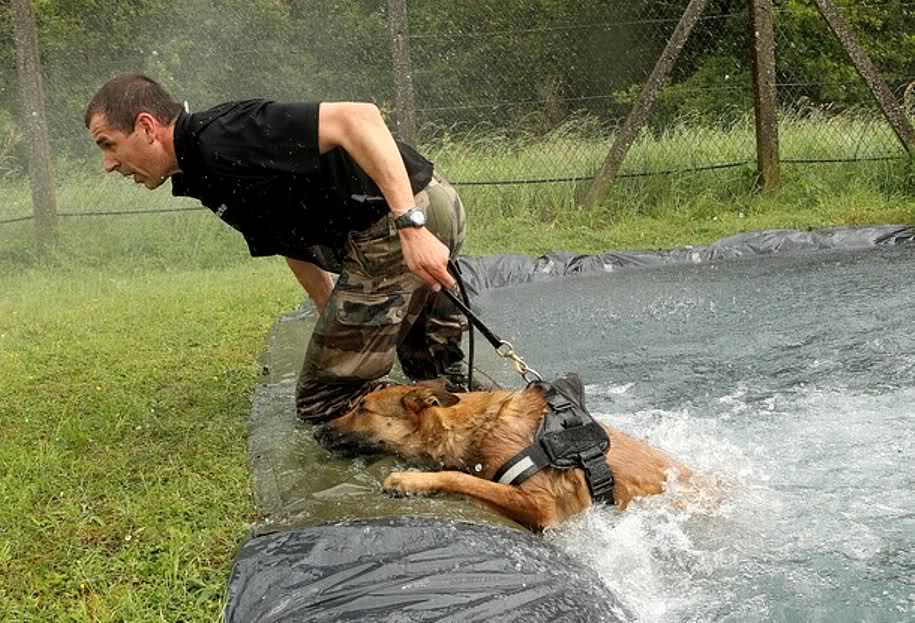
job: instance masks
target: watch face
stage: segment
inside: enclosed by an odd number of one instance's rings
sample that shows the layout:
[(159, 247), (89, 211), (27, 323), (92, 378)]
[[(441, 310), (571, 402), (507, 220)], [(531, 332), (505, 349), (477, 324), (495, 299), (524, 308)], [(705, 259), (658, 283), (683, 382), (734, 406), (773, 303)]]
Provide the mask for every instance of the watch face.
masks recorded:
[(426, 220), (425, 213), (418, 209), (410, 210), (410, 221), (417, 227), (425, 225)]
[(424, 226), (426, 221), (424, 212), (416, 208), (412, 208), (404, 214), (397, 218), (395, 221), (397, 228), (414, 227), (420, 227)]

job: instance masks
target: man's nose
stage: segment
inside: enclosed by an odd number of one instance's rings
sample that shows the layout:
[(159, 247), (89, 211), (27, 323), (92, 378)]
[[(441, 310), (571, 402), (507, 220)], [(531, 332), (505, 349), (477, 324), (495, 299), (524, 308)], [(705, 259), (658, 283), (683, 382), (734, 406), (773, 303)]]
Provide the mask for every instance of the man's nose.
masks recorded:
[(116, 159), (113, 158), (106, 154), (103, 158), (103, 166), (106, 172), (110, 173), (116, 170), (119, 165)]

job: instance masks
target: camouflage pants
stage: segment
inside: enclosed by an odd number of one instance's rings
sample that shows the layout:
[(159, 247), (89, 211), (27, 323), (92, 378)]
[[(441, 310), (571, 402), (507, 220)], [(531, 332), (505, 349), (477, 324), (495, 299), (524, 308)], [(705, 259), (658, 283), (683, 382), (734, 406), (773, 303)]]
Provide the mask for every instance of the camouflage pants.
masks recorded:
[[(343, 414), (349, 402), (385, 383), (381, 380), (392, 369), (396, 352), (406, 375), (416, 380), (441, 376), (449, 367), (463, 359), (460, 343), (466, 320), (443, 294), (436, 294), (418, 277), (408, 270), (404, 262), (399, 235), (387, 216), (365, 230), (351, 233), (346, 243), (340, 276), (312, 334), (297, 385), (296, 404), (299, 417), (311, 421), (323, 421)], [(458, 254), (465, 238), (465, 216), (462, 202), (453, 187), (437, 175), (415, 198), (417, 206), (426, 213), (428, 229), (448, 247), (452, 258)]]

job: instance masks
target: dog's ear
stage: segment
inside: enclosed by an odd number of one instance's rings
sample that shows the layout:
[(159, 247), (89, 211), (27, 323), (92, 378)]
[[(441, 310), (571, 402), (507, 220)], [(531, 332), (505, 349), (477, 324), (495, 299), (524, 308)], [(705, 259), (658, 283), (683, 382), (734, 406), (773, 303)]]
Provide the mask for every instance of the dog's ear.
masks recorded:
[(418, 413), (427, 408), (432, 407), (449, 407), (458, 403), (460, 398), (443, 390), (432, 389), (424, 387), (419, 387), (406, 394), (402, 399), (403, 405), (410, 411), (414, 413)]

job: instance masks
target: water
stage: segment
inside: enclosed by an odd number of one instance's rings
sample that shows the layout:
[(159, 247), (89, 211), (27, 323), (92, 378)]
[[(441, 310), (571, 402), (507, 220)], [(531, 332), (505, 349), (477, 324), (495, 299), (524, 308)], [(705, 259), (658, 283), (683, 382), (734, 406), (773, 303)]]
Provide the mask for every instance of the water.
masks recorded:
[(618, 388), (591, 385), (592, 410), (607, 423), (636, 434), (684, 460), (701, 474), (713, 474), (721, 480), (720, 489), (680, 510), (663, 499), (646, 499), (622, 513), (598, 509), (547, 536), (597, 570), (616, 596), (644, 621), (901, 621), (915, 614), (915, 511), (912, 468), (913, 448), (910, 416), (898, 408), (915, 397), (911, 388), (878, 395), (855, 394), (839, 388), (806, 388), (787, 394), (776, 393), (753, 404), (746, 395), (722, 394), (701, 410), (664, 411), (645, 406), (629, 410), (639, 400), (625, 393), (626, 411), (613, 406), (620, 397), (596, 398)]
[[(637, 621), (915, 621), (915, 428), (912, 405), (915, 397), (915, 340), (911, 331), (915, 254), (907, 247), (852, 253), (834, 253), (630, 272), (572, 279), (493, 292), (480, 299), (483, 318), (547, 378), (569, 371), (579, 372), (587, 383), (588, 406), (599, 419), (640, 437), (680, 458), (700, 474), (720, 481), (704, 498), (686, 497), (685, 508), (670, 503), (684, 492), (642, 500), (624, 513), (598, 508), (545, 536), (597, 571)], [(479, 365), (510, 385), (513, 373), (480, 344)]]
[[(911, 323), (915, 274), (915, 245), (848, 253), (825, 253), (618, 272), (494, 290), (477, 300), (481, 317), (496, 333), (512, 341), (518, 353), (547, 379), (574, 370), (585, 380), (588, 406), (597, 418), (642, 438), (682, 460), (702, 477), (719, 483), (697, 497), (674, 487), (668, 495), (636, 501), (625, 513), (599, 508), (543, 535), (599, 574), (620, 604), (610, 606), (619, 620), (646, 622), (729, 621), (915, 621), (915, 412), (915, 341)], [(316, 525), (324, 521), (409, 515), (500, 523), (495, 514), (454, 496), (390, 498), (381, 494), (381, 481), (397, 464), (393, 459), (370, 463), (333, 457), (315, 445), (310, 428), (295, 423), (291, 396), (308, 325), (297, 320), (276, 325), (268, 360), (270, 391), (258, 392), (249, 440), (256, 499), (275, 525)], [(522, 380), (479, 339), (476, 366), (507, 386), (519, 386)]]

